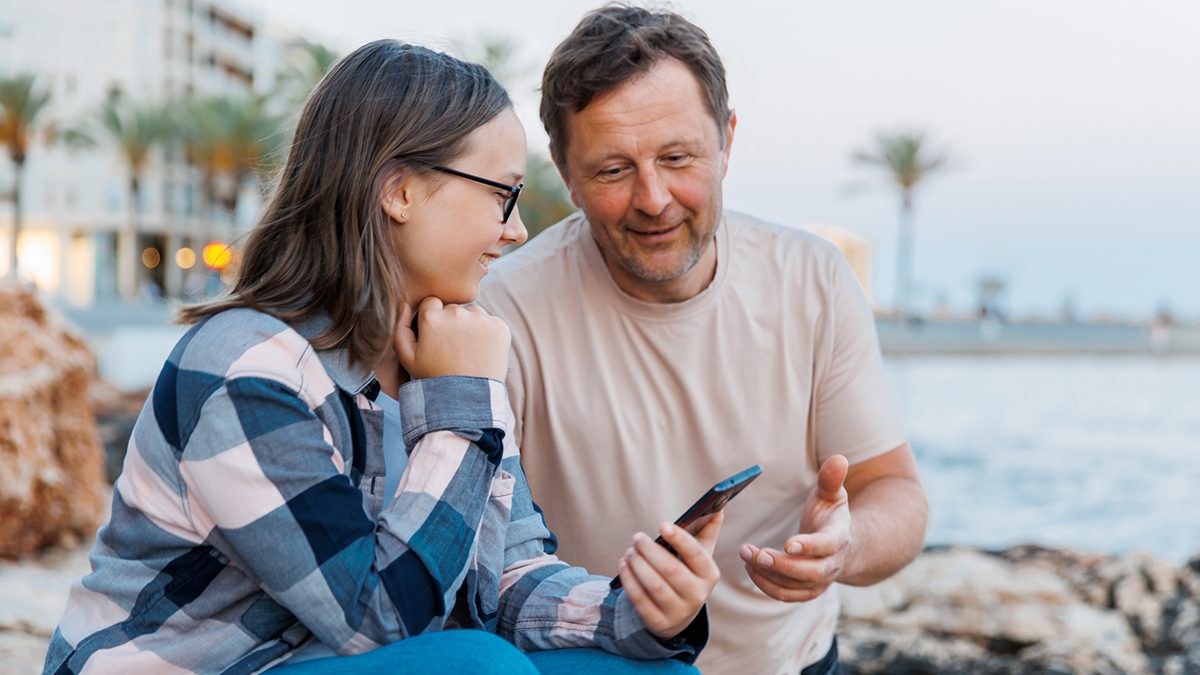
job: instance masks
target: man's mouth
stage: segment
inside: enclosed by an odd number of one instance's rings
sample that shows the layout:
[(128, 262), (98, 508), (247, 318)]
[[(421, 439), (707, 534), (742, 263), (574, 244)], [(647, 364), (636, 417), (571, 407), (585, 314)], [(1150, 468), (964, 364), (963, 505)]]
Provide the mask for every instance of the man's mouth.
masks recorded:
[(485, 254), (481, 255), (479, 259), (480, 264), (482, 264), (486, 268), (488, 267), (493, 258), (489, 255), (485, 253)]
[(649, 230), (630, 229), (631, 232), (638, 235), (646, 237), (651, 237), (666, 234), (672, 232), (678, 228), (681, 224), (676, 224), (668, 227)]

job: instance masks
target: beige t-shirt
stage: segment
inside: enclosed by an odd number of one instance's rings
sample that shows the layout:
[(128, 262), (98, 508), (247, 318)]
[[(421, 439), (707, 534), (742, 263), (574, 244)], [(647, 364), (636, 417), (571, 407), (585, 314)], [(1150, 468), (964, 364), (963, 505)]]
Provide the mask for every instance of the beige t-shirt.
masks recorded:
[(694, 298), (675, 304), (646, 303), (626, 295), (613, 282), (583, 214), (574, 215), (492, 266), (478, 304), (511, 325), (514, 345), (507, 386), (517, 419), (515, 431), (533, 496), (560, 542), (559, 555), (569, 563), (612, 576), (635, 531), (653, 533), (661, 522), (673, 520), (714, 484), (757, 463), (764, 474), (729, 504), (715, 555), (723, 576), (709, 600), (712, 639), (697, 664), (706, 675), (795, 674), (828, 651), (836, 625), (839, 603), (833, 590), (808, 603), (784, 603), (769, 598), (752, 584), (737, 551), (743, 543), (780, 548), (798, 529), (802, 508), (823, 459), (840, 452), (853, 464), (887, 452), (906, 440), (897, 405), (886, 383), (870, 307), (837, 248), (810, 233), (770, 225), (729, 212), (716, 231), (717, 269), (713, 282)]

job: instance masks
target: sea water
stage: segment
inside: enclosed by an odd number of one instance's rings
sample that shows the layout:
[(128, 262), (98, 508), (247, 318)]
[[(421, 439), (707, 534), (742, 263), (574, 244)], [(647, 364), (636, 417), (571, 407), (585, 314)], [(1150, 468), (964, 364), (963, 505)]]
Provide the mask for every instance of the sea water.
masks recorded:
[(1200, 552), (1200, 359), (1137, 357), (1120, 358), (983, 356), (886, 358), (887, 374), (898, 396), (931, 506), (927, 545), (952, 544), (997, 549), (1022, 542), (1116, 554), (1141, 550), (1178, 565)]

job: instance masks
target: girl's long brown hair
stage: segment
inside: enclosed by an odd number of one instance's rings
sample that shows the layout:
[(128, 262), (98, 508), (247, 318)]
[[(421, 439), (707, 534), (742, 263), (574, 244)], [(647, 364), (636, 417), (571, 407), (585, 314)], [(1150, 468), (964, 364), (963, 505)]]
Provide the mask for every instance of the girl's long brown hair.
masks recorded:
[(236, 282), (227, 296), (181, 309), (178, 320), (187, 324), (230, 308), (251, 307), (290, 322), (325, 311), (333, 323), (310, 341), (316, 349), (347, 347), (351, 361), (374, 366), (387, 349), (398, 318), (402, 275), (389, 234), (392, 221), (380, 205), (385, 188), (408, 175), (448, 163), (466, 150), (465, 137), (512, 105), (508, 95), (486, 69), (425, 48), (382, 39), (362, 46), (336, 64), (309, 96), (303, 108), (290, 150), (273, 196), (246, 243)]

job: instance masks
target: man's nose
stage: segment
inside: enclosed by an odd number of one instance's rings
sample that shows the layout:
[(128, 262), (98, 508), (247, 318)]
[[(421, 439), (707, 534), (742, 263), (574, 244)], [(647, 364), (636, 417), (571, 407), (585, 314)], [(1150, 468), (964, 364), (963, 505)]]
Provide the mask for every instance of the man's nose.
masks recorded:
[(650, 216), (659, 216), (671, 202), (673, 198), (662, 175), (654, 167), (639, 172), (634, 191), (632, 205), (640, 211)]

